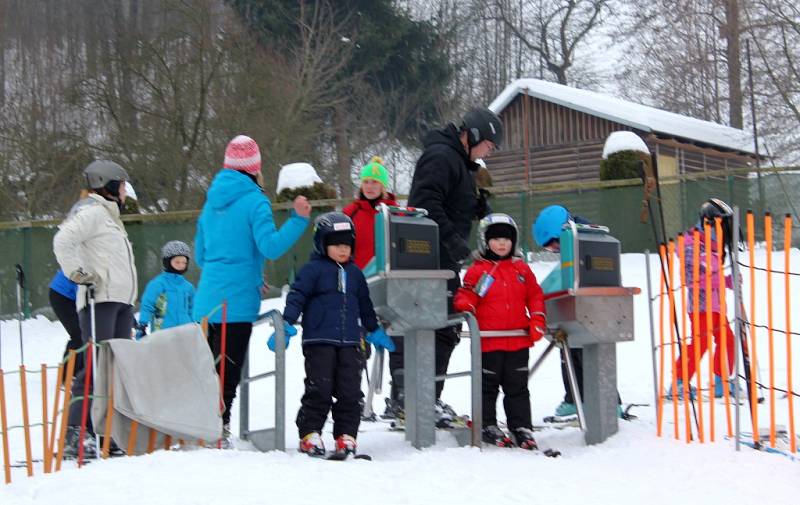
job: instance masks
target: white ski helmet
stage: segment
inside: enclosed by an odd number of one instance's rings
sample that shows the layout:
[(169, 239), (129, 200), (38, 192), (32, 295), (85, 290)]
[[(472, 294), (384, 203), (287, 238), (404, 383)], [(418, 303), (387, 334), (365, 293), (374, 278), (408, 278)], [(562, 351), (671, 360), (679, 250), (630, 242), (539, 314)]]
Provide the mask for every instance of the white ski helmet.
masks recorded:
[(519, 247), (519, 237), (518, 228), (512, 217), (503, 213), (492, 213), (481, 219), (478, 226), (477, 241), (477, 251), (481, 256), (485, 255), (488, 247), (488, 242), (486, 238), (487, 231), (492, 227), (497, 226), (502, 226), (509, 227), (512, 235), (512, 255), (517, 256), (523, 256)]

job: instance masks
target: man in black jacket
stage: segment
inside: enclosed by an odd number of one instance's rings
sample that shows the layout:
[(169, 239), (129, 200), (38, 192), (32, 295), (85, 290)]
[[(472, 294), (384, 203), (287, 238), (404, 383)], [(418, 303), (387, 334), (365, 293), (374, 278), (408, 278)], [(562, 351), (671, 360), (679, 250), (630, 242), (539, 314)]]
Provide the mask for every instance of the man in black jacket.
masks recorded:
[[(440, 268), (453, 270), (456, 276), (448, 281), (448, 310), (453, 312), (452, 297), (460, 285), (459, 271), (463, 262), (470, 253), (468, 242), (473, 220), (478, 220), (490, 212), (484, 196), (478, 192), (475, 176), (479, 166), (474, 160), (488, 158), (503, 141), (503, 127), (498, 115), (486, 108), (474, 108), (467, 113), (458, 127), (452, 123), (441, 129), (429, 131), (423, 140), (424, 151), (417, 162), (408, 201), (408, 206), (427, 209), (429, 217), (438, 224), (440, 247)], [(459, 340), (458, 327), (447, 327), (436, 332), (436, 375), (446, 373), (452, 351)], [(398, 337), (395, 341), (397, 351), (390, 354), (390, 369), (392, 376), (392, 403), (398, 412), (403, 405), (402, 380), (403, 356), (402, 339)], [(439, 399), (444, 385), (441, 381), (436, 383), (437, 410), (441, 415), (444, 406)]]

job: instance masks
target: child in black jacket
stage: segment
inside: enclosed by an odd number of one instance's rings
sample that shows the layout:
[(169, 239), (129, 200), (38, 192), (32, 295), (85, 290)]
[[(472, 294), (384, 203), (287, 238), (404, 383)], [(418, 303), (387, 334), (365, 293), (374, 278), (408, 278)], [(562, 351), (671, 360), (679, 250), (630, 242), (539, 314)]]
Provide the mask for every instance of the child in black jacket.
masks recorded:
[[(315, 221), (314, 236), (314, 250), (309, 261), (300, 269), (288, 295), (283, 316), (285, 321), (287, 338), (297, 333), (292, 326), (303, 313), (302, 337), (306, 376), (304, 393), (296, 421), (300, 437), (299, 450), (312, 456), (324, 456), (326, 452), (320, 434), (328, 414), (332, 411), (336, 452), (344, 455), (354, 454), (361, 411), (360, 402), (363, 396), (360, 385), (363, 360), (359, 347), (360, 341), (359, 321), (369, 332), (365, 339), (376, 346), (394, 351), (394, 344), (378, 323), (363, 273), (352, 261), (355, 234), (352, 220), (340, 212), (330, 212), (319, 216)], [(270, 347), (274, 348), (274, 338), (270, 337)]]

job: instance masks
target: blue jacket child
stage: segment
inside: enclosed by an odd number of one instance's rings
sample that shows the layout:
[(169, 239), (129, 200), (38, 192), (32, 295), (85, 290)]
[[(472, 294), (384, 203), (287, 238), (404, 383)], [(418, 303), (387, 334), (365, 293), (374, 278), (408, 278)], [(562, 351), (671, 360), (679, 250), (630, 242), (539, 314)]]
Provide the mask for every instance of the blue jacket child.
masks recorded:
[(162, 259), (164, 271), (152, 279), (147, 285), (141, 300), (140, 316), (136, 336), (137, 341), (147, 333), (148, 325), (151, 332), (193, 322), (192, 311), (195, 292), (195, 287), (182, 276), (187, 272), (191, 253), (189, 246), (182, 241), (169, 241), (162, 249)]
[[(320, 437), (321, 431), (330, 410), (333, 415), (336, 450), (344, 455), (355, 452), (358, 427), (360, 422), (362, 393), (360, 388), (363, 359), (360, 349), (360, 324), (369, 331), (366, 338), (371, 344), (393, 350), (394, 344), (379, 325), (370, 297), (366, 280), (362, 272), (351, 260), (356, 237), (351, 219), (338, 211), (320, 215), (315, 221), (314, 248), (310, 261), (300, 269), (288, 295), (283, 315), (287, 339), (297, 333), (293, 326), (302, 314), (303, 342), (306, 376), (306, 387), (296, 421), (300, 437), (300, 450), (312, 456), (321, 456), (326, 453)], [(270, 348), (274, 349), (274, 334), (269, 341)]]

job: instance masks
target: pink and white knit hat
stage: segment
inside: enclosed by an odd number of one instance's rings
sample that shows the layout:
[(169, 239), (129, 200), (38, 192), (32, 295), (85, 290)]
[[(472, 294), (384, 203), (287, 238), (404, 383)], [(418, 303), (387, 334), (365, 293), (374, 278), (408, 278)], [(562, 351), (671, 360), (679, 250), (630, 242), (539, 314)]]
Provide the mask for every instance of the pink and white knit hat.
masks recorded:
[(252, 138), (244, 135), (238, 135), (229, 143), (226, 149), (223, 168), (246, 172), (250, 174), (258, 174), (261, 170), (261, 157), (258, 145)]

